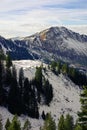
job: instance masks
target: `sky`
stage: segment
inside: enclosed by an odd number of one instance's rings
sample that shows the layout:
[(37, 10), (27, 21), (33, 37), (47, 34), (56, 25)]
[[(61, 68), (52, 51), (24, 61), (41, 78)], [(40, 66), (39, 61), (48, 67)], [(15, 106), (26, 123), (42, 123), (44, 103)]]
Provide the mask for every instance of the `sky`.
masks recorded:
[(19, 37), (28, 36), (40, 31), (41, 31), (52, 26), (65, 26), (77, 32), (87, 34), (87, 0), (0, 0), (0, 35), (6, 37), (6, 38), (15, 37)]

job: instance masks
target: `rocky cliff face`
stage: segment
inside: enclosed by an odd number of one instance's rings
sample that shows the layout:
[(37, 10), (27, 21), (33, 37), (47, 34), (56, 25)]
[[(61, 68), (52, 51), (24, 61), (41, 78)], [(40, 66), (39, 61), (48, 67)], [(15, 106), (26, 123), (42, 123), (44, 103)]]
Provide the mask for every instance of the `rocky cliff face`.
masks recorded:
[(8, 51), (11, 55), (13, 59), (39, 59), (43, 61), (49, 61), (53, 59), (61, 59), (70, 63), (82, 64), (87, 65), (87, 36), (85, 35), (81, 35), (78, 33), (76, 33), (64, 27), (52, 27), (39, 33), (37, 33), (31, 36), (22, 38), (18, 40), (12, 40), (14, 39), (7, 40), (1, 37), (0, 40), (0, 47), (5, 50), (3, 51)]

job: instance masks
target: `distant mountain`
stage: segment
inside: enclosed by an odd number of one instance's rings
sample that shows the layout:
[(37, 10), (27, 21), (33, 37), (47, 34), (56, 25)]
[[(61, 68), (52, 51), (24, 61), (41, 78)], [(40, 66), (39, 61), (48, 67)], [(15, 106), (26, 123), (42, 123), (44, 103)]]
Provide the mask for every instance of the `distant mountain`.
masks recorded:
[(48, 62), (49, 61), (53, 60), (53, 59), (57, 60), (59, 59), (67, 62), (76, 64), (87, 65), (87, 36), (85, 35), (81, 35), (78, 33), (72, 31), (64, 27), (52, 27), (50, 28), (45, 30), (39, 33), (37, 33), (31, 36), (27, 37), (19, 38), (15, 39), (11, 39), (7, 40), (4, 38), (0, 37), (0, 48), (2, 48), (5, 52), (9, 52), (11, 55), (13, 59), (37, 59)]

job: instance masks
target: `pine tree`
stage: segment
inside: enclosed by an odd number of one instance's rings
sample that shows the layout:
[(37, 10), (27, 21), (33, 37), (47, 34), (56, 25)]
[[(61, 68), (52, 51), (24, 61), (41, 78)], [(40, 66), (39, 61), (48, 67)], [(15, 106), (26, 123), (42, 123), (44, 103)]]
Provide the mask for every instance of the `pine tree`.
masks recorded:
[(20, 98), (21, 102), (20, 100), (21, 106), (22, 109), (20, 110), (25, 111), (23, 110), (24, 108), (24, 103), (23, 99), (24, 89), (24, 73), (23, 68), (20, 68), (19, 73), (19, 82), (20, 94)]
[(8, 109), (12, 114), (16, 114), (20, 115), (21, 113), (21, 104), (20, 97), (20, 93), (17, 81), (15, 78), (12, 78), (12, 84), (11, 84), (8, 96)]
[(38, 106), (36, 98), (35, 89), (35, 88), (32, 84), (31, 86), (31, 82), (30, 84), (28, 78), (26, 78), (24, 82), (24, 92), (23, 96), (24, 106), (24, 110), (25, 114), (29, 114), (27, 115), (33, 118), (39, 118)]
[(12, 61), (10, 55), (8, 54), (6, 58), (6, 67), (9, 68), (12, 66)]
[(75, 125), (77, 126), (73, 129), (76, 130), (82, 130), (82, 127), (79, 125)]
[(61, 70), (61, 62), (59, 62), (61, 61), (57, 62), (56, 70), (57, 74), (60, 74)]
[(18, 119), (17, 115), (16, 114), (13, 118), (12, 122), (9, 127), (8, 130), (21, 130), (21, 125), (19, 120)]
[(11, 69), (10, 68), (6, 68), (5, 79), (5, 84), (7, 87), (11, 85), (12, 80), (12, 76)]
[(51, 64), (51, 69), (55, 74), (57, 63), (54, 61), (52, 61)]
[(73, 119), (73, 117), (68, 114), (67, 113), (66, 118), (64, 122), (65, 126), (65, 130), (73, 130), (74, 126)]
[(59, 120), (58, 126), (58, 130), (65, 130), (65, 126), (64, 117), (62, 114)]
[(31, 124), (29, 120), (27, 119), (24, 124), (23, 130), (30, 130), (31, 128)]
[(17, 71), (14, 65), (12, 67), (12, 77), (17, 80)]
[(20, 68), (19, 73), (19, 84), (21, 88), (21, 94), (23, 94), (22, 91), (23, 91), (24, 79), (24, 75), (23, 68)]
[(62, 69), (62, 73), (64, 74), (68, 74), (68, 64), (63, 64)]
[(45, 79), (44, 86), (43, 90), (44, 89), (45, 102), (48, 106), (49, 105), (53, 97), (53, 90), (52, 86), (47, 79), (46, 81)]
[(5, 125), (5, 129), (8, 130), (8, 129), (10, 126), (11, 122), (9, 120), (9, 118), (8, 118)]
[(38, 104), (36, 99), (35, 88), (36, 87), (32, 86), (31, 99), (31, 111), (32, 115), (30, 115), (34, 118), (37, 118), (38, 120), (39, 117)]
[(0, 59), (0, 105), (2, 105), (3, 101), (3, 97), (2, 99), (3, 94), (3, 90), (2, 79), (3, 67), (2, 61)]
[(23, 99), (24, 113), (26, 114), (30, 113), (31, 99), (31, 84), (30, 86), (28, 78), (25, 78), (24, 83), (24, 88)]
[(0, 47), (0, 60), (5, 60), (5, 58), (6, 58), (2, 49)]
[(6, 101), (6, 92), (4, 88), (4, 83), (5, 75), (4, 70), (5, 72), (5, 68), (2, 60), (0, 60), (0, 105), (5, 105)]
[(47, 119), (46, 118), (45, 112), (43, 110), (42, 115), (43, 120)]
[(40, 66), (41, 67), (37, 67), (36, 70), (35, 74), (36, 86), (38, 90), (38, 91), (42, 92), (42, 67)]
[(81, 106), (81, 112), (78, 113), (79, 119), (78, 124), (81, 125), (82, 129), (83, 130), (87, 130), (87, 87), (85, 86), (84, 85), (84, 89), (82, 93), (81, 94), (81, 99), (80, 100), (82, 105)]
[(56, 130), (56, 126), (55, 122), (52, 117), (50, 113), (48, 113), (46, 120), (45, 119), (44, 126), (40, 129), (43, 130)]

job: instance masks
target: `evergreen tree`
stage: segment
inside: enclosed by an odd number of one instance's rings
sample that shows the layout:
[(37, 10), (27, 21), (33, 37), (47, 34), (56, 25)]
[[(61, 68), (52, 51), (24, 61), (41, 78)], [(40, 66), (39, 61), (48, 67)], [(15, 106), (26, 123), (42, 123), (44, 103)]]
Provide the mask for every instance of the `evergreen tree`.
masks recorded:
[(7, 86), (7, 87), (11, 85), (12, 80), (12, 76), (11, 69), (10, 68), (6, 68), (5, 79), (4, 81), (6, 86)]
[(46, 115), (45, 114), (43, 110), (42, 115), (43, 120), (47, 119), (46, 118)]
[(84, 89), (82, 93), (81, 94), (81, 99), (80, 100), (82, 105), (81, 108), (81, 112), (78, 113), (79, 119), (78, 123), (79, 123), (80, 126), (81, 124), (82, 130), (87, 130), (87, 87), (85, 86), (84, 85)]
[(60, 74), (61, 70), (61, 62), (59, 62), (61, 61), (57, 62), (56, 69), (57, 74)]
[(8, 96), (8, 107), (9, 111), (13, 114), (17, 114), (20, 115), (21, 113), (21, 104), (20, 97), (20, 93), (17, 81), (15, 78), (12, 78), (12, 82), (10, 88)]
[(52, 86), (49, 82), (48, 80), (45, 80), (44, 86), (44, 90), (45, 102), (48, 106), (49, 105), (53, 97), (53, 91)]
[(64, 65), (63, 63), (62, 70), (63, 75), (64, 74), (68, 74), (68, 64), (66, 62)]
[(48, 113), (48, 115), (44, 123), (44, 126), (40, 129), (43, 130), (56, 130), (56, 126), (55, 122), (52, 117), (50, 113)]
[(0, 105), (5, 105), (6, 101), (6, 92), (4, 88), (4, 82), (5, 76), (4, 69), (5, 71), (4, 65), (2, 60), (0, 60)]
[(23, 90), (24, 80), (24, 75), (23, 68), (20, 68), (19, 73), (19, 83), (21, 90), (21, 96), (23, 94)]
[(67, 113), (66, 118), (64, 122), (65, 126), (65, 130), (73, 130), (74, 126), (73, 119), (73, 117), (68, 114)]
[(17, 79), (17, 71), (14, 65), (12, 67), (12, 76), (16, 81)]
[(24, 124), (23, 130), (30, 130), (31, 128), (31, 124), (29, 120), (27, 119)]
[(6, 67), (9, 68), (12, 66), (12, 61), (10, 55), (8, 54), (6, 58)]
[(65, 130), (65, 126), (64, 117), (62, 114), (59, 120), (58, 126), (58, 130)]
[(82, 127), (80, 125), (76, 125), (75, 129), (73, 130), (82, 130)]
[(39, 118), (38, 106), (36, 98), (35, 89), (35, 87), (29, 83), (28, 78), (26, 78), (24, 82), (24, 94), (23, 94), (24, 108), (25, 114), (28, 114), (30, 117), (35, 118)]
[(2, 63), (0, 59), (0, 105), (2, 105), (3, 101), (3, 97), (2, 99), (3, 95), (3, 89), (2, 82), (2, 78), (3, 68), (2, 70), (3, 66), (2, 68)]
[(12, 122), (8, 128), (8, 130), (21, 130), (21, 125), (19, 120), (18, 119), (17, 115), (15, 115), (12, 121)]
[(2, 49), (0, 47), (0, 60), (5, 60), (5, 58), (6, 58)]
[(51, 64), (51, 69), (55, 74), (57, 63), (54, 61), (52, 61)]
[(36, 70), (35, 74), (36, 86), (38, 90), (38, 91), (42, 92), (42, 67), (40, 66), (41, 67), (37, 67)]
[(23, 99), (24, 111), (25, 115), (26, 114), (30, 113), (31, 99), (31, 84), (30, 86), (28, 78), (25, 78), (24, 83), (24, 90)]
[(33, 115), (30, 115), (34, 118), (37, 118), (38, 120), (39, 117), (38, 104), (36, 99), (35, 88), (36, 87), (32, 86), (31, 99), (31, 114)]
[(8, 129), (10, 126), (11, 122), (9, 120), (9, 118), (8, 118), (5, 125), (5, 129), (8, 130)]
[(24, 104), (23, 98), (24, 90), (24, 73), (23, 68), (20, 68), (19, 73), (19, 82), (20, 94), (20, 101), (21, 99), (20, 103), (21, 101), (21, 107), (23, 112), (24, 107), (23, 103)]

